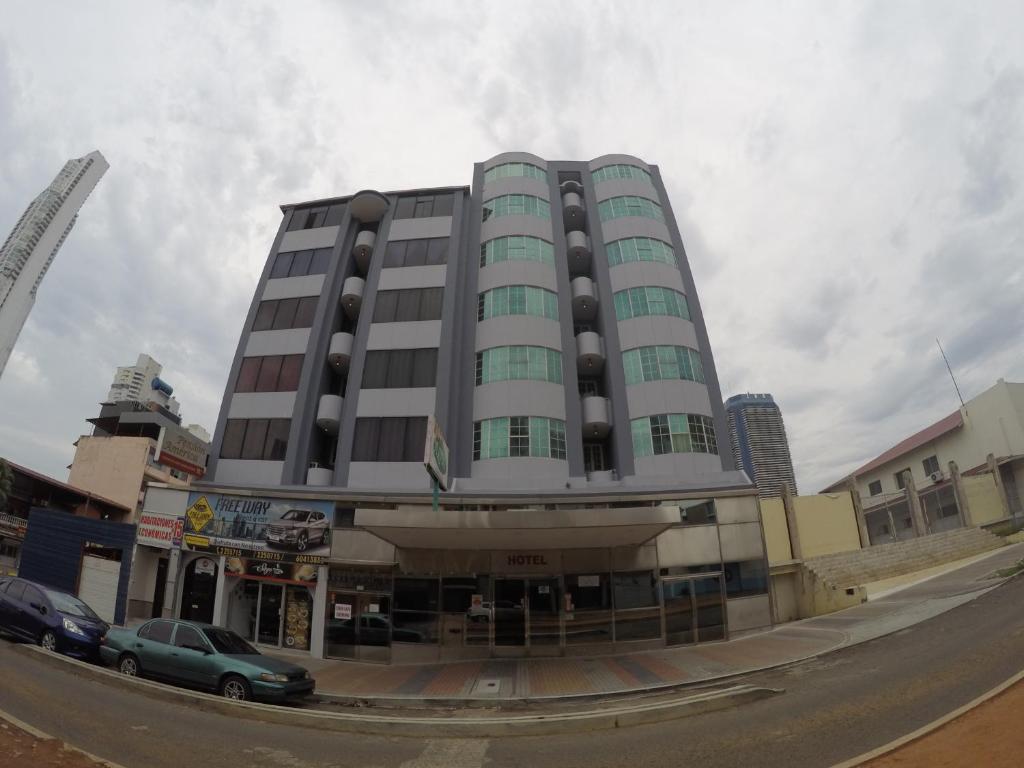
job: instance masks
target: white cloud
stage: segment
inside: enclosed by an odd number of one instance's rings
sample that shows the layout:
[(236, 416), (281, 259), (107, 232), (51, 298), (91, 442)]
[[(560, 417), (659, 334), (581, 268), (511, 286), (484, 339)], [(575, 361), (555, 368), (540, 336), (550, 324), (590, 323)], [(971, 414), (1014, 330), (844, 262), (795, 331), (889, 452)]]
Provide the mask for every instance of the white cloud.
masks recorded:
[(552, 158), (587, 159), (609, 152), (630, 152), (660, 165), (681, 226), (707, 320), (725, 397), (738, 391), (772, 391), (784, 410), (802, 491), (816, 490), (908, 433), (956, 407), (933, 342), (941, 336), (968, 396), (1001, 377), (1024, 379), (1021, 302), (1024, 147), (1021, 143), (1024, 8), (1015, 3), (795, 4), (649, 3), (639, 7), (610, 2), (490, 4), (333, 3), (161, 4), (125, 13), (123, 4), (12, 5), (0, 36), (0, 234), (68, 157), (99, 147), (112, 164), (46, 279), (16, 354), (35, 361), (50, 386), (26, 387), (24, 363), (0, 383), (0, 454), (62, 477), (72, 441), (85, 429), (115, 370), (146, 350), (160, 360), (182, 403), (185, 419), (213, 426), (239, 330), (280, 216), (278, 204), (359, 190), (470, 183), (471, 164), (504, 150), (523, 149)]

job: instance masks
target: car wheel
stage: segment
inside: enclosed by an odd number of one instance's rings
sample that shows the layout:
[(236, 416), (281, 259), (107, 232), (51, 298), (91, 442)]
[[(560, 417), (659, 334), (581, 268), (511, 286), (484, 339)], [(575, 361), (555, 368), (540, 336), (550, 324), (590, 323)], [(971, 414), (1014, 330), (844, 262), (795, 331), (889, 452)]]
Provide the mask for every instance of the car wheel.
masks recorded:
[(252, 699), (252, 695), (251, 688), (247, 680), (240, 676), (236, 675), (230, 675), (223, 680), (220, 686), (220, 695), (226, 698), (238, 701), (247, 701)]
[(118, 670), (121, 674), (134, 677), (140, 675), (140, 666), (137, 657), (131, 654), (125, 654), (120, 659), (118, 665)]
[(43, 649), (54, 652), (57, 652), (57, 638), (54, 632), (50, 630), (45, 630), (40, 637), (39, 644)]
[(308, 538), (307, 533), (303, 531), (298, 535), (296, 545), (298, 551), (303, 551), (307, 548)]

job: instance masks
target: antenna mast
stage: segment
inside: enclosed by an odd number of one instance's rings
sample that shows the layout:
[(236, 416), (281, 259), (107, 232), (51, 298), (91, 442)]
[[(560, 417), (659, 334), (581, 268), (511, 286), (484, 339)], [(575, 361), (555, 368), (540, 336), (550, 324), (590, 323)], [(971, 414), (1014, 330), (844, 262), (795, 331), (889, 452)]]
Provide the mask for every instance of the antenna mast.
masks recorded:
[(946, 355), (938, 338), (936, 338), (936, 342), (939, 348), (954, 386), (962, 407), (965, 406), (962, 396)]

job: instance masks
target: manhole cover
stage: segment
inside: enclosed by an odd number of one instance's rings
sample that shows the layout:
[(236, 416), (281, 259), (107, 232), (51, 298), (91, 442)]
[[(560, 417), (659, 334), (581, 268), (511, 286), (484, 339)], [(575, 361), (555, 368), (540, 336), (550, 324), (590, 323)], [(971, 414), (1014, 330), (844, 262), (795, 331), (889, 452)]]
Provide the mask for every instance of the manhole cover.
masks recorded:
[(471, 691), (475, 695), (497, 695), (500, 691), (501, 679), (479, 679)]

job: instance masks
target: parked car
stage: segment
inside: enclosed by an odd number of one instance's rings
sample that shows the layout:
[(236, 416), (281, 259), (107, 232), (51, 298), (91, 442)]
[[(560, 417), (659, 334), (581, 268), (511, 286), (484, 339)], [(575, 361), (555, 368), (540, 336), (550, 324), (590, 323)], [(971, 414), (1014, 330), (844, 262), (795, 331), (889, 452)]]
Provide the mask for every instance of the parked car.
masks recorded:
[(135, 629), (110, 629), (100, 650), (103, 662), (129, 676), (143, 676), (182, 686), (215, 692), (230, 699), (281, 702), (311, 694), (315, 688), (315, 682), (303, 667), (261, 654), (239, 635), (231, 630), (198, 622), (162, 619), (153, 619)]
[(467, 610), (467, 616), (470, 621), (479, 622), (489, 622), (495, 614), (502, 615), (508, 614), (521, 615), (523, 611), (522, 605), (509, 601), (500, 600), (494, 602), (484, 601), (478, 606), (471, 605)]
[(319, 511), (296, 509), (292, 509), (283, 514), (279, 521), (268, 524), (265, 536), (266, 543), (292, 547), (301, 552), (314, 542), (321, 547), (329, 542), (330, 522), (325, 514)]
[(38, 583), (19, 578), (0, 578), (0, 629), (19, 638), (36, 643), (48, 650), (87, 660), (97, 660), (101, 639), (110, 627), (88, 605), (75, 596)]

